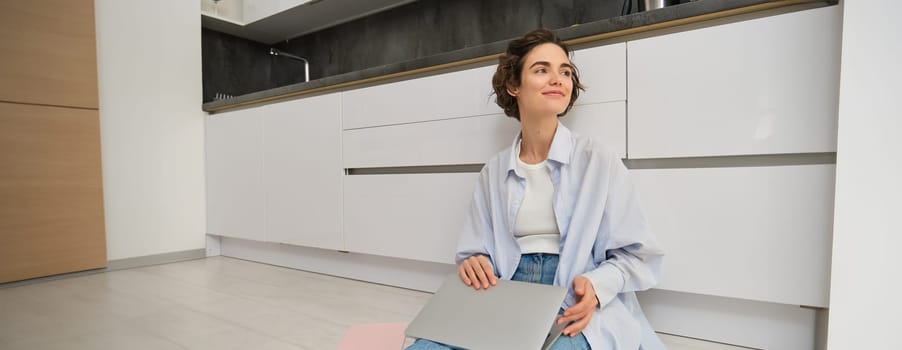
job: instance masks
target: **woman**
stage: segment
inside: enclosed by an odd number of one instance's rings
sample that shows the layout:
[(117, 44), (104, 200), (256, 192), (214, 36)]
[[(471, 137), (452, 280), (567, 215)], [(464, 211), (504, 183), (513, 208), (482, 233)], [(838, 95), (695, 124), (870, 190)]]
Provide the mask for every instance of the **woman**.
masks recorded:
[[(664, 348), (645, 318), (633, 292), (653, 287), (657, 282), (663, 254), (650, 232), (622, 161), (593, 140), (579, 137), (557, 121), (570, 110), (582, 88), (575, 65), (569, 60), (570, 51), (551, 31), (538, 29), (512, 41), (500, 60), (492, 82), (497, 103), (507, 115), (521, 121), (521, 131), (510, 147), (492, 158), (481, 171), (470, 212), (465, 222), (456, 257), (462, 282), (476, 289), (492, 288), (499, 278), (569, 287), (558, 323), (570, 323), (552, 349), (660, 349)], [(409, 349), (449, 349), (443, 345), (419, 339)]]

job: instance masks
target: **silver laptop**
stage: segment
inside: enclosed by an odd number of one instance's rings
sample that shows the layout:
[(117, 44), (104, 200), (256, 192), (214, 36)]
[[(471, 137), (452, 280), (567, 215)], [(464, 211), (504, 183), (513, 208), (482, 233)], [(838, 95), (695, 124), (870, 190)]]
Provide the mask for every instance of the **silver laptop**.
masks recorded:
[(546, 349), (550, 347), (563, 330), (564, 325), (556, 325), (557, 314), (566, 295), (568, 289), (561, 287), (514, 281), (498, 280), (497, 285), (487, 290), (475, 290), (462, 282), (457, 274), (451, 274), (406, 329), (405, 336), (426, 339), (456, 347), (474, 350), (496, 350), (513, 349), (517, 350)]

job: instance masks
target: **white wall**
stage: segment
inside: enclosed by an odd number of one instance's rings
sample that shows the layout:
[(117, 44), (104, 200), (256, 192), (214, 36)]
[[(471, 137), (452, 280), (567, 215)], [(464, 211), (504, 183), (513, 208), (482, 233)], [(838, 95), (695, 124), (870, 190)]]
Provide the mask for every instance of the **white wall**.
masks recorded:
[(204, 113), (201, 109), (202, 93), (200, 4), (195, 1), (170, 0), (166, 1), (139, 1), (95, 0), (95, 7), (104, 197), (108, 259), (112, 260), (203, 248), (205, 244)]
[(902, 224), (899, 219), (902, 208), (902, 104), (899, 97), (902, 90), (902, 42), (899, 38), (902, 28), (898, 15), (902, 10), (902, 3), (896, 0), (844, 1), (843, 38), (838, 127), (835, 212), (831, 296), (828, 337), (828, 349), (902, 349), (902, 340), (899, 336), (898, 318), (902, 310), (902, 301), (899, 297), (902, 274)]

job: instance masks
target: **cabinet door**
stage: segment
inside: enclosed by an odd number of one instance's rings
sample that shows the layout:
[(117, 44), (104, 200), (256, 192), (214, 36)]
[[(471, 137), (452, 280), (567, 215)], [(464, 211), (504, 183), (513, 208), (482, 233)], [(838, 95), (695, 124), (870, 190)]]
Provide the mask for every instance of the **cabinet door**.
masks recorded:
[(560, 119), (563, 124), (582, 137), (592, 138), (598, 141), (608, 149), (621, 157), (626, 157), (626, 108), (624, 100), (605, 103), (581, 105), (575, 105), (567, 115)]
[(798, 166), (630, 170), (637, 185), (651, 226), (667, 254), (660, 289), (786, 304), (827, 307), (833, 209), (834, 165), (805, 165)]
[(841, 9), (838, 5), (671, 34), (628, 42), (629, 158), (646, 158), (822, 152), (835, 152), (840, 49)]
[(451, 173), (447, 174), (417, 174), (361, 175), (347, 176), (345, 182), (345, 235), (349, 251), (385, 256), (442, 263), (453, 263), (460, 232), (471, 201), (478, 176), (478, 173)]
[(94, 14), (94, 0), (45, 0), (41, 1), (0, 1), (0, 79), (0, 101), (98, 109), (98, 70), (96, 36)]
[(269, 241), (329, 249), (343, 249), (343, 240), (341, 236), (341, 193), (343, 170), (341, 163), (340, 95), (336, 93), (269, 105), (265, 107), (264, 146), (266, 230), (265, 240)]
[[(343, 131), (344, 167), (349, 168), (465, 164), (483, 164), (500, 151), (511, 146), (514, 139), (519, 132), (520, 124), (514, 119), (501, 114), (482, 116), (348, 130)], [(580, 135), (597, 139), (614, 152), (624, 156), (626, 152), (625, 105), (623, 101), (604, 103), (573, 106), (566, 117), (561, 118), (561, 122)]]
[(263, 131), (262, 108), (254, 108), (207, 116), (206, 135), (207, 223), (208, 233), (225, 236), (256, 240), (264, 240)]
[(491, 81), (495, 66), (483, 67), (367, 87), (344, 92), (342, 98), (342, 116), (344, 129), (350, 129), (455, 118), (502, 113), (501, 109), (495, 104), (491, 94)]
[[(102, 186), (100, 134), (98, 111), (0, 102), (0, 197), (0, 283), (104, 267), (107, 261), (104, 227), (104, 206)], [(118, 205), (107, 201), (107, 205)]]
[(583, 49), (574, 51), (572, 59), (579, 71), (581, 83), (585, 86), (586, 90), (581, 93), (576, 103), (577, 105), (626, 100), (626, 43), (618, 43), (603, 46)]
[(513, 139), (519, 131), (519, 122), (502, 114), (492, 115), (377, 127), (349, 130), (343, 131), (344, 163), (347, 168), (467, 164), (479, 164), (484, 163), (499, 151), (511, 145)]

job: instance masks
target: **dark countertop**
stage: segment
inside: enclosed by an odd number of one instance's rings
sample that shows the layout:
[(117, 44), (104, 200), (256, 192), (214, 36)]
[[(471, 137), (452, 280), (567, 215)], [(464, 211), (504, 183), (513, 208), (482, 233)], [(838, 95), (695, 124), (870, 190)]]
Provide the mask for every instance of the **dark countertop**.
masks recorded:
[[(307, 94), (348, 87), (440, 69), (493, 60), (505, 50), (509, 39), (407, 61), (390, 64), (322, 78), (303, 83), (299, 83), (243, 95), (228, 99), (204, 103), (203, 110), (208, 112), (215, 113), (237, 108), (268, 103)], [(809, 4), (834, 5), (839, 0), (700, 0), (660, 9), (611, 18), (556, 30), (556, 34), (569, 44), (579, 44), (633, 34), (647, 31), (741, 14), (794, 5)]]

